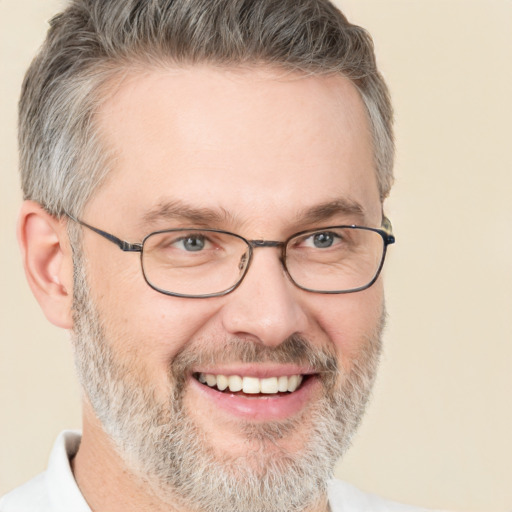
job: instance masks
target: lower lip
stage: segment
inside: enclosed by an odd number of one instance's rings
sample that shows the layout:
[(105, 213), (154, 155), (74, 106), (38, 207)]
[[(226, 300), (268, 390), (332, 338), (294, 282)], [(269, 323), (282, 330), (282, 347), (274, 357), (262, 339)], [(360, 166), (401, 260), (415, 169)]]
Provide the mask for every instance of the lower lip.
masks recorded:
[(241, 419), (265, 421), (274, 421), (287, 419), (299, 413), (312, 399), (315, 393), (321, 385), (317, 376), (309, 376), (302, 384), (300, 388), (294, 392), (282, 395), (238, 395), (227, 392), (221, 392), (200, 383), (194, 378), (190, 376), (190, 383), (193, 389), (197, 391), (214, 405)]

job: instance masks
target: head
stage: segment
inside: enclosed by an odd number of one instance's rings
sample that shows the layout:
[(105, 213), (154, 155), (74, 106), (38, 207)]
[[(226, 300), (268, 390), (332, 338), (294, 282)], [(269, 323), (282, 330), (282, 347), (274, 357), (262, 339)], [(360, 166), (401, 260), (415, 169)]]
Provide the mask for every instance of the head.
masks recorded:
[[(335, 461), (345, 450), (362, 414), (376, 372), (384, 314), (381, 278), (368, 288), (354, 293), (325, 294), (301, 290), (286, 272), (281, 246), (256, 247), (243, 281), (228, 294), (203, 299), (165, 295), (146, 284), (136, 254), (124, 253), (94, 232), (69, 219), (67, 214), (136, 244), (152, 231), (187, 228), (227, 230), (250, 240), (285, 241), (295, 233), (330, 226), (355, 224), (378, 229), (382, 223), (382, 203), (391, 186), (393, 153), (392, 116), (387, 89), (376, 67), (371, 40), (365, 30), (350, 24), (336, 8), (324, 1), (171, 0), (108, 2), (77, 0), (53, 20), (46, 42), (27, 73), (20, 104), (20, 151), (25, 205), (19, 226), (29, 281), (50, 321), (72, 330), (78, 371), (84, 391), (84, 435), (96, 421), (130, 472), (146, 482), (156, 496), (198, 510), (267, 510), (305, 510), (321, 500)], [(279, 378), (294, 390), (251, 395), (250, 386), (279, 386)], [(245, 377), (241, 393), (221, 391), (223, 378)]]

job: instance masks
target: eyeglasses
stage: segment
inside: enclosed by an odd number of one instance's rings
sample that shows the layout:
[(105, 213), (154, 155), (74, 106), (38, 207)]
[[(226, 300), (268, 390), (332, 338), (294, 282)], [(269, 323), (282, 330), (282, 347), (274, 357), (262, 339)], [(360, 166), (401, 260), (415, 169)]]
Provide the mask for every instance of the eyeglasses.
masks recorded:
[(251, 263), (254, 250), (263, 246), (280, 249), (280, 261), (290, 280), (299, 288), (309, 292), (328, 294), (352, 293), (369, 288), (378, 278), (384, 262), (387, 246), (395, 242), (390, 221), (384, 217), (381, 229), (352, 225), (330, 226), (299, 232), (284, 241), (248, 240), (237, 234), (217, 229), (185, 228), (156, 231), (146, 236), (141, 243), (129, 243), (69, 215), (70, 219), (91, 230), (117, 245), (123, 252), (140, 252), (143, 277), (149, 286), (160, 293), (173, 296), (189, 298), (205, 298), (226, 295), (238, 287), (247, 273)]

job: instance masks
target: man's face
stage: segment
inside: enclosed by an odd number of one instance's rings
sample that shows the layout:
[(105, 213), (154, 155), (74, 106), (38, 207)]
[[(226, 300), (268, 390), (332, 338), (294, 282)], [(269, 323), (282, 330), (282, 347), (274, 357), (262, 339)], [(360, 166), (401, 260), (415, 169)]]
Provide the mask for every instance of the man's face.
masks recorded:
[[(138, 254), (124, 252), (87, 229), (82, 240), (89, 296), (77, 300), (77, 344), (84, 347), (79, 370), (92, 407), (86, 406), (85, 423), (93, 423), (93, 409), (129, 464), (162, 480), (163, 468), (175, 455), (147, 464), (149, 447), (141, 448), (146, 436), (162, 453), (181, 429), (193, 436), (188, 450), (196, 459), (215, 463), (233, 473), (237, 465), (260, 477), (276, 457), (284, 462), (273, 469), (285, 472), (286, 460), (314, 464), (314, 451), (321, 451), (322, 437), (331, 436), (328, 442), (346, 443), (362, 411), (377, 357), (383, 306), (381, 279), (366, 291), (348, 294), (326, 295), (299, 290), (286, 276), (276, 247), (256, 248), (248, 274), (236, 290), (225, 296), (203, 299), (178, 298), (160, 294), (144, 283)], [(166, 71), (151, 71), (125, 80), (99, 111), (100, 134), (113, 153), (114, 169), (82, 214), (82, 220), (131, 242), (139, 242), (150, 232), (172, 228), (208, 227), (230, 231), (249, 239), (282, 240), (297, 232), (329, 225), (353, 224), (380, 227), (381, 211), (369, 128), (362, 101), (353, 86), (341, 77), (306, 77), (261, 70), (225, 71), (197, 67)], [(261, 378), (301, 376), (303, 381), (295, 392), (254, 395), (221, 391), (198, 381), (205, 374)], [(101, 356), (86, 356), (92, 344), (101, 345)], [(97, 329), (87, 338), (87, 321)], [(329, 456), (334, 459), (341, 452), (336, 449)]]

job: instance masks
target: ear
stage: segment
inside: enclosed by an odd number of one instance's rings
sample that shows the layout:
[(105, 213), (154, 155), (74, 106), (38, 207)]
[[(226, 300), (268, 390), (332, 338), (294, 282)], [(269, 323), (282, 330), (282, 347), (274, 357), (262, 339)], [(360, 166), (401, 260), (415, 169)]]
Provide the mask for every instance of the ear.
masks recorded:
[(72, 329), (73, 279), (73, 268), (72, 255), (66, 229), (66, 219), (59, 219), (49, 214), (38, 204), (32, 201), (24, 201), (20, 212), (17, 231), (18, 241), (21, 249), (24, 268), (29, 285), (34, 295), (48, 320), (57, 326), (68, 329)]

